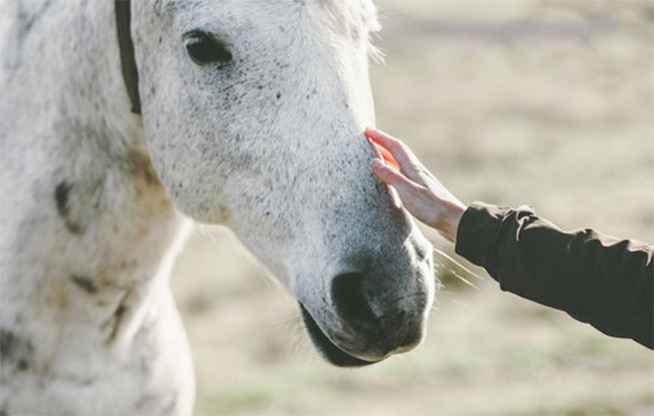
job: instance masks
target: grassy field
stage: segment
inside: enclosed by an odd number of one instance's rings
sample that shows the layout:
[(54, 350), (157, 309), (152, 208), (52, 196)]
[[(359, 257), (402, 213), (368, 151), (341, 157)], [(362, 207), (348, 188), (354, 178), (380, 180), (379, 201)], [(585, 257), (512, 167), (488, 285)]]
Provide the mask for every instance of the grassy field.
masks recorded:
[[(406, 140), (426, 165), (465, 202), (477, 200), (509, 205), (531, 204), (537, 212), (567, 229), (589, 226), (610, 234), (654, 242), (654, 8), (651, 1), (445, 1), (377, 0), (384, 29), (375, 43), (386, 53), (386, 62), (371, 68), (379, 127)], [(501, 291), (488, 276), (474, 290), (452, 278), (449, 270), (457, 268), (442, 259), (438, 272), (445, 285), (432, 312), (428, 337), (420, 348), (369, 368), (353, 370), (334, 369), (317, 357), (303, 331), (294, 300), (266, 278), (258, 265), (226, 231), (211, 237), (195, 235), (176, 264), (172, 283), (188, 332), (196, 365), (197, 389), (196, 414), (262, 415), (654, 415), (654, 354), (631, 341), (611, 339), (561, 313), (531, 303)], [(439, 248), (451, 253), (451, 248), (431, 231), (424, 230)]]

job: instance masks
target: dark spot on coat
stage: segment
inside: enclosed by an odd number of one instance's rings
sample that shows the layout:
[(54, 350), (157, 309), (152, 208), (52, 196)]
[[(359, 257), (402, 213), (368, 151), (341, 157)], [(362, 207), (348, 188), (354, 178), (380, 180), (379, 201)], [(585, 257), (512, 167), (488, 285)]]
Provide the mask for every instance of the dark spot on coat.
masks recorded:
[(71, 185), (64, 181), (64, 182), (59, 183), (55, 189), (55, 198), (59, 215), (63, 217), (67, 217), (69, 213), (68, 198), (69, 193), (73, 185)]
[(95, 294), (98, 290), (96, 286), (92, 280), (87, 277), (83, 276), (75, 275), (71, 275), (72, 282), (85, 291), (90, 294)]
[(121, 304), (116, 310), (114, 314), (115, 317), (119, 319), (123, 316), (127, 308), (126, 307), (126, 306)]
[(17, 364), (17, 369), (21, 371), (24, 371), (28, 369), (29, 368), (29, 364), (27, 360), (25, 359), (20, 359)]
[[(17, 14), (15, 15), (16, 25), (16, 37), (17, 35), (15, 51), (18, 51), (12, 59), (8, 59), (6, 64), (9, 69), (14, 69), (19, 68), (22, 64), (23, 59), (24, 41), (32, 30), (37, 22), (43, 17), (53, 1), (50, 0), (43, 3), (41, 9), (31, 13), (27, 11), (22, 3), (19, 3)], [(21, 71), (7, 71), (10, 78)]]
[(83, 227), (70, 218), (70, 203), (69, 198), (73, 185), (63, 181), (58, 184), (55, 189), (54, 195), (58, 214), (62, 218), (67, 229), (73, 234), (83, 234)]
[(159, 184), (158, 177), (153, 168), (150, 160), (148, 156), (140, 151), (136, 150), (130, 150), (127, 155), (125, 160), (126, 168), (132, 175), (143, 178), (148, 185), (155, 185)]
[(281, 97), (281, 92), (279, 92), (276, 94), (276, 98), (279, 100)]
[(13, 332), (4, 329), (0, 329), (0, 357), (5, 358), (10, 356), (14, 348), (15, 342), (15, 337)]
[(0, 329), (0, 360), (4, 363), (3, 367), (14, 365), (12, 366), (19, 371), (26, 371), (29, 367), (29, 360), (34, 352), (34, 348), (30, 340), (18, 336), (12, 331), (5, 329)]
[(122, 302), (115, 311), (113, 315), (113, 324), (112, 329), (107, 342), (111, 342), (115, 339), (120, 327), (124, 315), (127, 309), (125, 305)]
[(124, 295), (113, 314), (102, 326), (101, 329), (110, 328), (110, 332), (108, 337), (105, 342), (108, 344), (114, 341), (119, 331), (121, 325), (123, 321), (124, 316), (128, 310), (127, 304), (132, 294), (132, 289), (129, 289)]

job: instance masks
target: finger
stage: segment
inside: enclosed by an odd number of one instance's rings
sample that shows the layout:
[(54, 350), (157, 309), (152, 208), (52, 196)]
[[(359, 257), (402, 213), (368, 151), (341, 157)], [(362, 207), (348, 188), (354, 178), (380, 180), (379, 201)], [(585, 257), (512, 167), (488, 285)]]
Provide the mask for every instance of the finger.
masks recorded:
[(401, 170), (405, 173), (412, 179), (419, 180), (419, 174), (421, 163), (408, 147), (401, 141), (385, 133), (368, 127), (365, 131), (366, 136), (375, 143), (387, 149), (402, 168)]
[(369, 127), (367, 127), (364, 132), (367, 137), (375, 142), (380, 144), (385, 147), (390, 149), (392, 147), (397, 146), (401, 143), (400, 140), (395, 138), (388, 134), (376, 129)]
[(380, 159), (383, 159), (383, 157), (381, 153), (381, 147), (374, 142), (369, 138), (367, 137), (368, 142), (370, 146), (375, 154), (376, 157)]
[(401, 169), (399, 164), (392, 155), (389, 150), (376, 143), (369, 140), (371, 144), (375, 149), (378, 157), (382, 158), (386, 162), (390, 164), (398, 170)]
[(415, 193), (416, 185), (409, 179), (405, 177), (402, 173), (386, 164), (379, 159), (373, 159), (372, 166), (373, 171), (376, 177), (384, 183), (393, 187), (399, 192), (401, 199), (402, 199)]
[(370, 145), (377, 158), (381, 159), (395, 167), (398, 170), (400, 170), (399, 162), (397, 162), (388, 149), (374, 142), (369, 138), (367, 139)]

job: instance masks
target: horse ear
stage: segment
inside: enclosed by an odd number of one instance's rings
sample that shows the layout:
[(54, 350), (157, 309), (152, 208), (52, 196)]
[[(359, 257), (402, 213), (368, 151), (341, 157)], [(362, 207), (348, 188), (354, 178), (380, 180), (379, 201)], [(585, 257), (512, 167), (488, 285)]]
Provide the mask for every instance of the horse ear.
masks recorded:
[(120, 52), (121, 65), (123, 77), (130, 100), (132, 105), (131, 110), (134, 114), (141, 114), (141, 109), (140, 98), (138, 90), (138, 73), (136, 65), (133, 42), (131, 35), (131, 0), (115, 0), (115, 8), (117, 35)]

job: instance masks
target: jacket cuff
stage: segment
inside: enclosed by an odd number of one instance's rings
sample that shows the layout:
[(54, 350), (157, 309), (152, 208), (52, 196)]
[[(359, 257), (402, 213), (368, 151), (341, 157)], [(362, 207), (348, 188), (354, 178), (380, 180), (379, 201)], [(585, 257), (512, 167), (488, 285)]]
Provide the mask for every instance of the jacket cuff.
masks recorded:
[(475, 264), (479, 266), (485, 267), (488, 259), (488, 253), (499, 231), (502, 221), (512, 210), (506, 207), (501, 207), (481, 202), (474, 202), (467, 208), (462, 217), (458, 228), (455, 248), (455, 252)]

